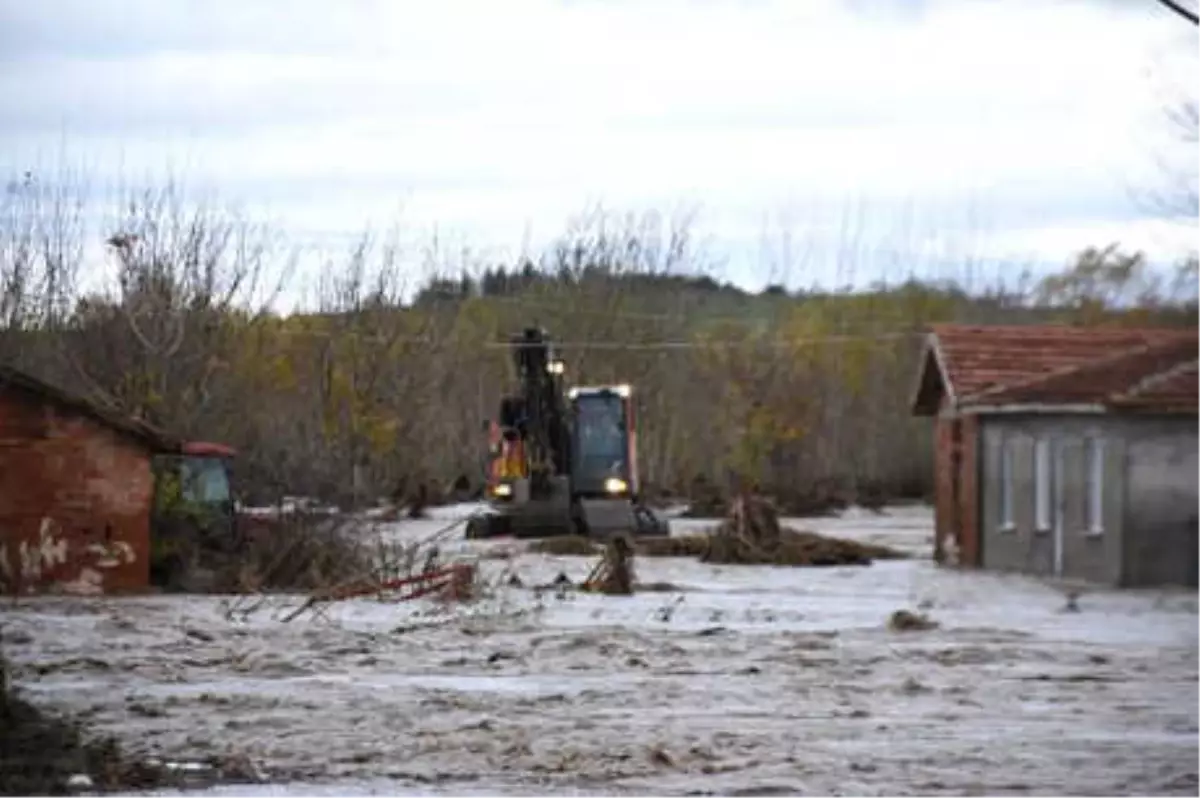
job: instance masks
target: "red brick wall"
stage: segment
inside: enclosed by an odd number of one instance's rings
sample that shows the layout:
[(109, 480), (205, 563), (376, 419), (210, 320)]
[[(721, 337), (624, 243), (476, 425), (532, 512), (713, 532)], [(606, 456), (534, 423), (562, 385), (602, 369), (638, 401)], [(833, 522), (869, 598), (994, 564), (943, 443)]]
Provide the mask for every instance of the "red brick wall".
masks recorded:
[(114, 593), (144, 589), (149, 583), (150, 510), (153, 496), (153, 480), (148, 452), (129, 439), (88, 418), (67, 413), (14, 390), (0, 394), (0, 579), (5, 589), (26, 592)]
[(961, 418), (960, 443), (958, 520), (961, 539), (960, 564), (970, 566), (978, 567), (982, 564), (980, 548), (978, 462), (979, 453), (978, 442), (978, 418), (972, 415)]
[(974, 416), (947, 416), (938, 416), (935, 423), (934, 469), (935, 495), (935, 559), (941, 563), (945, 555), (948, 541), (953, 540), (958, 552), (958, 564), (972, 566), (981, 565), (979, 540), (978, 497), (978, 423)]
[(939, 416), (934, 423), (934, 467), (935, 505), (935, 545), (934, 556), (936, 561), (942, 562), (945, 556), (948, 540), (955, 537), (955, 519), (956, 515), (953, 459), (954, 436), (954, 419)]

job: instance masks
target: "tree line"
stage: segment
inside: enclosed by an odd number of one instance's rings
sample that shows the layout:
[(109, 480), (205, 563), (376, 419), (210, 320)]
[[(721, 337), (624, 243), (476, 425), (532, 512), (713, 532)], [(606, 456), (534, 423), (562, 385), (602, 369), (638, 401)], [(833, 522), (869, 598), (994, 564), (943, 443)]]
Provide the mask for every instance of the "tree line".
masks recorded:
[(642, 475), (653, 491), (687, 494), (700, 479), (719, 486), (749, 482), (792, 503), (927, 495), (931, 487), (931, 436), (927, 421), (911, 418), (908, 405), (926, 325), (934, 322), (1124, 324), (1197, 324), (1195, 257), (1167, 274), (1115, 246), (1085, 251), (1060, 273), (1011, 289), (966, 285), (942, 275), (902, 274), (898, 282), (858, 290), (790, 292), (778, 285), (753, 294), (713, 279), (687, 224), (651, 218), (594, 218), (570, 230), (539, 259), (431, 277), (414, 292), (406, 292), (406, 265), (394, 240), (365, 237), (323, 272), (315, 303), (301, 311), (279, 313), (275, 302), (293, 275), (294, 255), (273, 232), (220, 208), (193, 206), (169, 189), (128, 198), (104, 240), (116, 287), (102, 294), (80, 288), (89, 241), (84, 206), (58, 185), (42, 186), (28, 176), (5, 193), (0, 239), (0, 360), (184, 437), (228, 442), (239, 450), (236, 475), (247, 500), (259, 502), (305, 494), (345, 505), (369, 503), (415, 484), (480, 483), (483, 446), (480, 428), (512, 385), (510, 355), (500, 343), (530, 322), (542, 325), (563, 344), (571, 380), (581, 383), (631, 382), (638, 397)]

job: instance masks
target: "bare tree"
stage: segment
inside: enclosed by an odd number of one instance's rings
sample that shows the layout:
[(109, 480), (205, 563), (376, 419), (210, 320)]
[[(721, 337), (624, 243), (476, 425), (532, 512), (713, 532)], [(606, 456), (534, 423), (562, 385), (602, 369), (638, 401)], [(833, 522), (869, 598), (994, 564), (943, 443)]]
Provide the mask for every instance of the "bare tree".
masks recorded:
[(327, 266), (319, 293), (320, 315), (328, 320), (315, 344), (319, 353), (323, 430), (340, 448), (330, 453), (333, 465), (347, 474), (352, 501), (357, 505), (375, 482), (379, 482), (394, 462), (402, 435), (405, 415), (395, 399), (412, 395), (412, 387), (397, 385), (406, 376), (400, 364), (407, 338), (414, 338), (403, 317), (402, 299), (407, 290), (400, 258), (400, 228), (395, 226), (381, 244), (369, 233), (364, 233), (355, 243), (341, 268)]
[(1198, 188), (1195, 155), (1197, 146), (1200, 141), (1200, 107), (1195, 99), (1186, 99), (1165, 108), (1165, 115), (1175, 140), (1181, 144), (1189, 159), (1187, 166), (1182, 168), (1168, 164), (1164, 158), (1157, 159), (1164, 174), (1166, 186), (1157, 195), (1157, 203), (1166, 214), (1176, 217), (1186, 217), (1194, 221), (1200, 213), (1200, 192)]
[(222, 394), (220, 383), (230, 384), (231, 354), (240, 334), (267, 316), (290, 274), (293, 261), (270, 229), (246, 220), (234, 211), (189, 202), (177, 184), (171, 184), (120, 199), (120, 215), (105, 243), (115, 263), (115, 285), (80, 300), (73, 313), (70, 333), (63, 341), (63, 352), (76, 380), (87, 393), (118, 409), (187, 433), (220, 434), (212, 428), (218, 406), (235, 419), (236, 399)]
[(63, 169), (50, 180), (27, 171), (8, 180), (0, 197), (0, 360), (19, 360), (25, 367), (37, 367), (37, 351), (46, 341), (37, 333), (61, 326), (69, 312), (81, 264), (85, 239), (84, 192), (68, 170)]

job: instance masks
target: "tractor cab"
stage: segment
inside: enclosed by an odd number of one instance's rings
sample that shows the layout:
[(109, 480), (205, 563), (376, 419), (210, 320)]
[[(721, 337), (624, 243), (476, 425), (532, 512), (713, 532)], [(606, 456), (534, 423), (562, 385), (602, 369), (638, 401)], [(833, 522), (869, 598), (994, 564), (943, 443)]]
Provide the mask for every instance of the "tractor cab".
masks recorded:
[(178, 451), (156, 455), (153, 460), (154, 484), (154, 499), (152, 519), (152, 581), (162, 585), (170, 582), (173, 574), (200, 549), (234, 550), (239, 542), (232, 482), (232, 461), (236, 454), (232, 448), (222, 444), (206, 442), (186, 442)]
[(186, 508), (190, 510), (205, 510), (222, 516), (233, 511), (233, 496), (231, 480), (231, 464), (236, 453), (232, 448), (222, 444), (206, 442), (186, 442), (177, 453), (160, 455), (155, 458), (156, 506), (163, 510)]

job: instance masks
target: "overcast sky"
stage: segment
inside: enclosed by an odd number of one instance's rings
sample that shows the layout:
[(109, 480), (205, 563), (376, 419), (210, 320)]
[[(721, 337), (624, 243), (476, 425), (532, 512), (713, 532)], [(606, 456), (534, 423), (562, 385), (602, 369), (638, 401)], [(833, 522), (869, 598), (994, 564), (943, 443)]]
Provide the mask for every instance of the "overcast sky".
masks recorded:
[(1150, 0), (834, 0), (663, 2), (656, 0), (425, 0), (0, 0), (0, 168), (45, 168), (65, 149), (98, 183), (176, 170), (189, 182), (278, 220), (294, 240), (329, 246), (371, 224), (401, 218), (413, 235), (427, 235), (436, 222), (442, 236), (503, 257), (546, 241), (593, 201), (618, 209), (700, 207), (695, 226), (729, 264), (727, 276), (750, 285), (784, 277), (800, 282), (825, 275), (852, 213), (860, 241), (916, 262), (931, 252), (955, 259), (972, 255), (1056, 265), (1082, 246), (1120, 240), (1167, 260), (1195, 243), (1196, 227), (1159, 224), (1129, 198), (1132, 189), (1155, 186), (1154, 152), (1163, 154), (1196, 178), (1197, 153), (1170, 144), (1160, 109), (1173, 90), (1196, 91), (1196, 29)]

